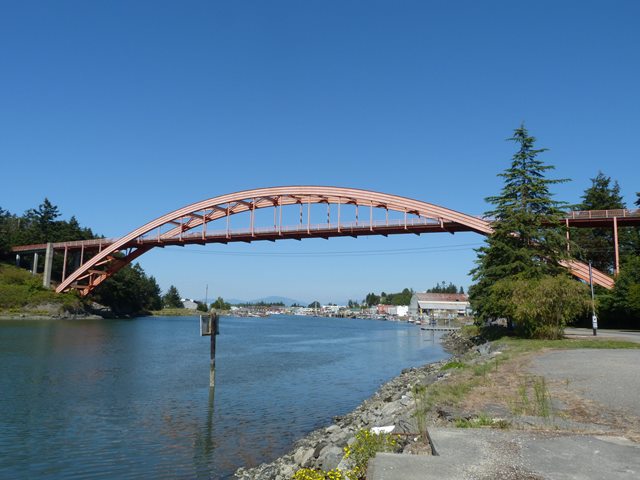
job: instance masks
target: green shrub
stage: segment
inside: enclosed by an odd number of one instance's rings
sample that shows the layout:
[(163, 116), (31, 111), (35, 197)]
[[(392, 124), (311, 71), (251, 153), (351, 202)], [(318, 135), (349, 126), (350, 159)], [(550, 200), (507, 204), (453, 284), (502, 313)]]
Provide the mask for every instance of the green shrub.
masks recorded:
[(451, 361), (442, 366), (441, 370), (456, 369), (460, 369), (465, 368), (468, 366), (464, 363), (459, 361)]
[(346, 470), (334, 469), (329, 471), (317, 470), (306, 468), (300, 469), (293, 475), (293, 480), (366, 480), (366, 471), (369, 460), (375, 456), (377, 452), (393, 452), (398, 450), (398, 445), (397, 436), (383, 433), (377, 434), (372, 433), (370, 430), (362, 429), (356, 433), (354, 442), (349, 446), (344, 447), (344, 459), (347, 459), (352, 468)]
[(589, 310), (589, 304), (588, 288), (584, 285), (563, 275), (559, 276), (546, 276), (536, 279), (507, 279), (496, 282), (491, 288), (491, 296), (504, 316), (512, 320), (519, 335), (527, 338), (548, 339), (559, 339), (563, 337), (566, 324)]
[(368, 462), (372, 458), (379, 452), (395, 452), (398, 448), (397, 436), (383, 433), (375, 434), (365, 428), (356, 433), (355, 442), (351, 445), (344, 448), (345, 454), (344, 458), (349, 460), (353, 466), (348, 473), (349, 480), (358, 480), (366, 478), (366, 471)]
[(293, 477), (293, 480), (346, 480), (350, 477), (345, 476), (345, 473), (338, 469), (334, 469), (329, 471), (315, 470), (307, 468), (304, 468), (297, 471), (296, 472)]

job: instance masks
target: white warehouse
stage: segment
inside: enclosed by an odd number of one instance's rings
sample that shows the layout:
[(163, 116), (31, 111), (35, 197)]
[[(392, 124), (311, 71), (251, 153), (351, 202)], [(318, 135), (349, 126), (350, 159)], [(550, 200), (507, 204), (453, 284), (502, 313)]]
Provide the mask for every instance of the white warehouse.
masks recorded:
[(425, 293), (416, 293), (412, 296), (409, 307), (409, 314), (412, 316), (426, 315), (433, 316), (463, 316), (468, 314), (470, 310), (470, 306), (467, 294)]

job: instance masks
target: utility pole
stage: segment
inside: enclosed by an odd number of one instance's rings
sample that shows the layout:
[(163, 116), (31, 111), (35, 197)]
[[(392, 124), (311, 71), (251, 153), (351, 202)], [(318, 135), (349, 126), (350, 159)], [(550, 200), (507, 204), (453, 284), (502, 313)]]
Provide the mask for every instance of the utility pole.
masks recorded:
[(596, 336), (597, 334), (598, 323), (597, 322), (597, 317), (595, 309), (595, 304), (594, 291), (592, 273), (592, 264), (589, 260), (589, 280), (591, 292), (592, 306), (592, 323), (593, 335)]

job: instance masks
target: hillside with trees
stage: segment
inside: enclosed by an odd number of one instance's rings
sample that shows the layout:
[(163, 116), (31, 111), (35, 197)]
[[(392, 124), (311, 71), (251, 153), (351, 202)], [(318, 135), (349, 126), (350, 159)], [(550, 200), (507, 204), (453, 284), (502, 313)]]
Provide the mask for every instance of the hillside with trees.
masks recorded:
[[(4, 262), (0, 275), (0, 310), (25, 309), (31, 305), (36, 311), (42, 303), (62, 305), (60, 308), (79, 309), (89, 309), (92, 301), (108, 307), (117, 316), (139, 315), (162, 307), (160, 288), (153, 276), (148, 276), (139, 264), (128, 265), (100, 285), (84, 300), (73, 294), (59, 296), (41, 286), (41, 280), (27, 273), (33, 268), (33, 256), (29, 255), (21, 257), (21, 266), (25, 270), (10, 266), (15, 262), (15, 255), (10, 252), (13, 245), (36, 244), (100, 238), (90, 228), (81, 226), (77, 219), (73, 216), (68, 220), (61, 220), (62, 215), (58, 208), (46, 198), (37, 208), (29, 209), (21, 216), (0, 208), (0, 262)], [(52, 272), (52, 281), (59, 282), (62, 277), (63, 260), (59, 255), (54, 257)], [(38, 270), (42, 272), (44, 259), (40, 254)]]

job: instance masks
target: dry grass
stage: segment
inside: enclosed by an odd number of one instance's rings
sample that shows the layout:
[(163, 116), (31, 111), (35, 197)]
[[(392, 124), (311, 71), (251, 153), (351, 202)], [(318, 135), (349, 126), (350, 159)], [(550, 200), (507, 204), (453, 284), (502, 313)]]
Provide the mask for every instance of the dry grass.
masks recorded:
[[(533, 358), (550, 350), (545, 342), (509, 340), (503, 343), (504, 352), (489, 359), (482, 364), (453, 370), (450, 377), (433, 386), (431, 397), (431, 405), (454, 405), (462, 411), (478, 413), (499, 410), (509, 412), (515, 420), (522, 415), (539, 416), (541, 421), (531, 427), (520, 421), (517, 428), (531, 428), (555, 431), (563, 430), (578, 433), (607, 434), (621, 435), (640, 442), (640, 418), (622, 414), (608, 407), (581, 397), (568, 380), (551, 380), (532, 375), (530, 367)], [(567, 340), (552, 343), (553, 347), (570, 348), (639, 348), (636, 343), (593, 340)], [(572, 426), (559, 420), (570, 420), (581, 425)], [(548, 410), (553, 402), (554, 408)]]

